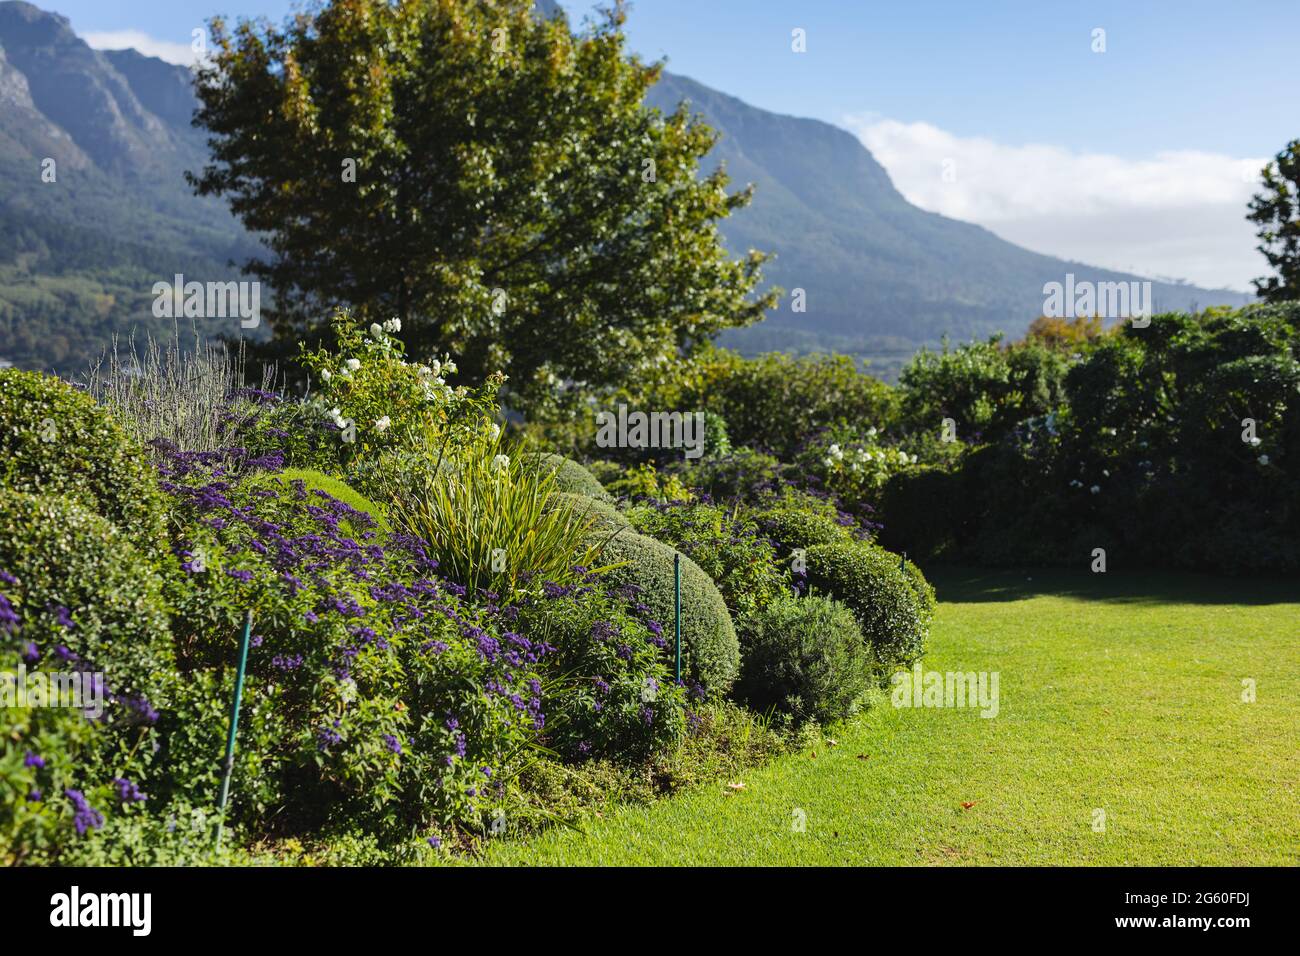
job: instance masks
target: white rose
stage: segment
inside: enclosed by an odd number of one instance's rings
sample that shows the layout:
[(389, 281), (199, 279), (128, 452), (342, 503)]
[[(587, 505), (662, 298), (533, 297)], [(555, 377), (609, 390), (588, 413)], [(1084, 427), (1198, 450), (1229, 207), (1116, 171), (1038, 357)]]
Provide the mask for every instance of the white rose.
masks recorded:
[(375, 323), (370, 326), (370, 334), (377, 340), (383, 338), (383, 328), (377, 323)]
[(332, 379), (332, 373), (327, 369), (321, 371), (322, 380), (327, 383)]
[(392, 424), (389, 416), (384, 415), (376, 421), (374, 426), (377, 433), (383, 433)]
[(390, 332), (398, 332), (401, 328), (401, 322), (399, 318), (393, 317), (385, 322), (383, 325), (384, 330)]
[(361, 363), (359, 359), (354, 358), (350, 358), (345, 361), (346, 368), (350, 371), (356, 371), (360, 369)]

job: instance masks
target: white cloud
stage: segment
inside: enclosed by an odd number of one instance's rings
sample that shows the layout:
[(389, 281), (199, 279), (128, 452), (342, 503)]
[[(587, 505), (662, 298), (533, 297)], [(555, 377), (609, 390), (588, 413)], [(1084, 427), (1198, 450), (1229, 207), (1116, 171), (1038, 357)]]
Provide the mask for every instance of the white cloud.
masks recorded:
[(145, 55), (159, 58), (171, 63), (187, 66), (193, 65), (199, 57), (188, 42), (175, 42), (156, 38), (138, 30), (129, 29), (113, 31), (89, 32), (81, 36), (91, 48), (111, 50), (133, 48)]
[(1039, 144), (1012, 146), (981, 137), (960, 137), (923, 122), (905, 123), (873, 115), (856, 115), (843, 120), (885, 167), (905, 198), (922, 208), (985, 226), (1006, 239), (1044, 254), (1161, 278), (1184, 278), (1202, 286), (1250, 290), (1249, 280), (1266, 272), (1267, 265), (1257, 251), (1253, 225), (1244, 219), (1247, 202), (1256, 189), (1264, 158), (1246, 159), (1195, 151), (1163, 151), (1150, 158), (1134, 159)]

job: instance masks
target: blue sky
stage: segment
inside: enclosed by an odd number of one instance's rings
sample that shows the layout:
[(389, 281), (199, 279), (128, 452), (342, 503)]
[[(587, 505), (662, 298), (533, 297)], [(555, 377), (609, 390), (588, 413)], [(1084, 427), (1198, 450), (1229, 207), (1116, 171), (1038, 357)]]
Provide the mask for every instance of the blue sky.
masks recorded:
[[(884, 164), (909, 199), (939, 212), (978, 222), (1023, 245), (1092, 262), (1240, 288), (1259, 270), (1252, 236), (1241, 217), (1251, 178), (1242, 174), (1300, 134), (1300, 98), (1295, 95), (1296, 36), (1300, 36), (1300, 2), (1292, 0), (1139, 0), (1084, 2), (941, 0), (633, 0), (628, 30), (631, 47), (648, 58), (668, 57), (669, 68), (767, 109), (826, 120), (854, 131)], [(45, 0), (95, 45), (134, 45), (146, 51), (153, 40), (187, 47), (191, 30), (214, 12), (282, 18), (292, 7), (290, 0)], [(598, 0), (560, 0), (576, 22), (593, 9)], [(1141, 244), (1124, 238), (1136, 227), (1165, 231)], [(946, 161), (956, 165), (956, 181), (938, 182), (934, 170)], [(806, 30), (807, 53), (791, 52), (792, 29)], [(1105, 53), (1094, 52), (1093, 30), (1105, 30)], [(1206, 236), (1198, 247), (1188, 246), (1188, 231)]]

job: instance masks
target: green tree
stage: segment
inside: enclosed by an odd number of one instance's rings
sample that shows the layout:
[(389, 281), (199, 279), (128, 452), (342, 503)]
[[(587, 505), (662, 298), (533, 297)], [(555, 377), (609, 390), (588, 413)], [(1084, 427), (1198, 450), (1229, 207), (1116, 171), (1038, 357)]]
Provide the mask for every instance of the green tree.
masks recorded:
[(642, 103), (661, 70), (625, 54), (621, 5), (575, 36), (563, 18), (535, 18), (530, 0), (336, 0), (276, 26), (243, 20), (232, 30), (213, 19), (214, 57), (196, 78), (201, 105), (194, 123), (207, 128), (214, 161), (190, 180), (199, 194), (223, 195), (248, 227), (265, 235), (272, 256), (246, 266), (270, 284), (276, 303), (267, 315), (282, 353), (302, 338), (314, 343), (332, 306), (348, 305), (370, 322), (398, 316), (409, 351), (418, 358), (453, 353), (462, 372), (480, 379), (498, 368), (510, 375), (511, 401), (524, 409), (540, 406), (565, 383), (618, 384), (725, 329), (757, 321), (775, 296), (754, 297), (763, 254), (731, 260), (715, 223), (749, 202), (749, 189), (728, 195), (725, 171), (697, 177), (698, 163), (715, 142), (713, 131), (681, 108), (668, 117)]
[(1253, 280), (1258, 295), (1266, 301), (1300, 300), (1300, 138), (1290, 142), (1261, 172), (1264, 191), (1253, 197), (1247, 218), (1258, 224), (1259, 250), (1278, 274)]

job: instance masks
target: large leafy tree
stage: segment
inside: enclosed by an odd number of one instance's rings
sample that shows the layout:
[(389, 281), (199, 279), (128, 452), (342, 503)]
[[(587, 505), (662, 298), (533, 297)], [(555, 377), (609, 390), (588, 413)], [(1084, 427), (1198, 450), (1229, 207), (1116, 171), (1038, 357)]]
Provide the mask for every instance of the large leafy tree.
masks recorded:
[(201, 105), (194, 122), (208, 130), (214, 161), (190, 179), (199, 193), (223, 195), (248, 228), (263, 234), (273, 255), (246, 266), (276, 293), (270, 320), (280, 346), (314, 338), (334, 305), (349, 305), (375, 321), (397, 316), (413, 355), (453, 352), (462, 372), (480, 376), (498, 368), (508, 373), (520, 407), (534, 407), (560, 383), (618, 384), (727, 328), (756, 322), (774, 298), (754, 295), (762, 254), (733, 261), (723, 246), (716, 223), (750, 200), (749, 190), (728, 194), (725, 171), (698, 176), (699, 162), (714, 143), (714, 132), (681, 108), (669, 117), (642, 104), (660, 69), (625, 54), (621, 5), (575, 35), (563, 18), (538, 19), (527, 0), (334, 0), (277, 27), (263, 22), (211, 23), (214, 56), (196, 78)]
[(1289, 143), (1262, 171), (1263, 192), (1252, 197), (1248, 218), (1258, 225), (1259, 249), (1278, 274), (1253, 280), (1258, 295), (1267, 301), (1300, 300), (1300, 138)]

